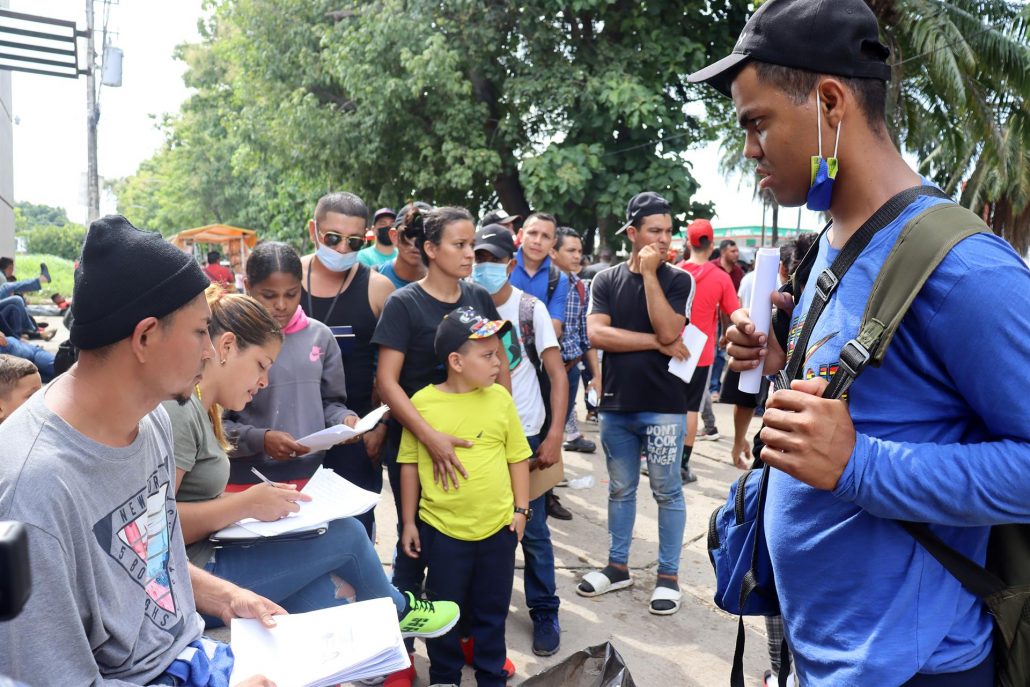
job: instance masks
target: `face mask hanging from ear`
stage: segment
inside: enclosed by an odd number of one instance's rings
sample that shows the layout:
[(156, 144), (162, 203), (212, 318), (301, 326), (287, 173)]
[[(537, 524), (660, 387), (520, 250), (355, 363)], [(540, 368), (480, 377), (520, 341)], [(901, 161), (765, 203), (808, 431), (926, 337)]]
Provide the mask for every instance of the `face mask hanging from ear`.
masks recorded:
[(811, 158), (811, 185), (807, 197), (806, 207), (813, 211), (824, 212), (830, 209), (833, 187), (839, 166), (837, 155), (842, 121), (838, 123), (833, 157), (823, 158), (821, 118), (821, 97), (817, 89), (818, 155)]

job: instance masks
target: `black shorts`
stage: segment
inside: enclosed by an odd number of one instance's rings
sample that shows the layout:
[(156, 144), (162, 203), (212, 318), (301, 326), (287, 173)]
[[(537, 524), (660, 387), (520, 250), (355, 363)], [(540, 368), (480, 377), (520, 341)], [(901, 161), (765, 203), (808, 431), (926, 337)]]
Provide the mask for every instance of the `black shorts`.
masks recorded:
[(768, 393), (768, 378), (762, 378), (759, 394), (754, 394), (738, 391), (740, 373), (727, 368), (720, 393), (719, 402), (754, 409), (763, 402)]
[(708, 391), (709, 387), (709, 374), (710, 366), (697, 367), (687, 387), (687, 412), (699, 412), (705, 395)]

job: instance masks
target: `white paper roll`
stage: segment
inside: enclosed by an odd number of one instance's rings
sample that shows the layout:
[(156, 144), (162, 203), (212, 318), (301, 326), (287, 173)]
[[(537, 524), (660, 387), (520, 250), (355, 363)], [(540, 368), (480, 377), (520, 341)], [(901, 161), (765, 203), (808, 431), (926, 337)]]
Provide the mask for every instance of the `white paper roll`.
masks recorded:
[[(754, 324), (756, 333), (769, 334), (772, 311), (772, 304), (770, 296), (777, 288), (777, 277), (779, 266), (779, 248), (762, 248), (757, 251), (755, 266), (755, 275), (749, 307), (750, 317)], [(741, 372), (739, 376), (738, 389), (744, 393), (755, 394), (759, 392), (763, 374), (762, 365), (754, 369)]]

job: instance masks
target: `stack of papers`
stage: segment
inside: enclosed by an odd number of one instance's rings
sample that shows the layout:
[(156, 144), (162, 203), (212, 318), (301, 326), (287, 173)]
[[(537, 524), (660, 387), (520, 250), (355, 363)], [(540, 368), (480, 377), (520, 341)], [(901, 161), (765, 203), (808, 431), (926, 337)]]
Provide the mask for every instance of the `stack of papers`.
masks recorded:
[(297, 439), (298, 443), (309, 448), (309, 454), (314, 452), (327, 450), (333, 446), (369, 431), (375, 427), (389, 409), (385, 404), (369, 413), (358, 421), (353, 428), (340, 424), (328, 428)]
[(396, 608), (392, 600), (383, 598), (305, 613), (276, 616), (277, 627), (268, 630), (258, 620), (236, 619), (231, 620), (231, 647), (236, 658), (229, 685), (234, 686), (255, 675), (262, 675), (281, 687), (325, 687), (387, 674), (406, 668), (409, 662), (399, 628)]
[(372, 509), (378, 504), (380, 495), (360, 488), (336, 474), (333, 470), (320, 466), (300, 493), (311, 495), (312, 501), (298, 502), (300, 510), (280, 520), (265, 522), (250, 518), (242, 520), (212, 535), (212, 539), (249, 539), (257, 536), (270, 537), (322, 528), (328, 521), (359, 515)]

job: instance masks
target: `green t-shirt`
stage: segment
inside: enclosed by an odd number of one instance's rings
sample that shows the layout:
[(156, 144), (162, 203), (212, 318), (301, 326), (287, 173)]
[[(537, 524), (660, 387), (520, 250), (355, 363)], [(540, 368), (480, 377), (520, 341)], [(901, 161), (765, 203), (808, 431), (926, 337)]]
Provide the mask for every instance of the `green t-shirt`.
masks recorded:
[[(208, 415), (197, 396), (193, 394), (185, 405), (181, 406), (174, 400), (162, 403), (170, 418), (173, 432), (175, 466), (186, 473), (175, 496), (177, 502), (194, 502), (212, 500), (222, 495), (228, 482), (230, 467), (226, 453), (218, 443)], [(186, 546), (189, 559), (195, 565), (203, 567), (211, 557), (213, 547), (207, 538)]]
[(358, 261), (369, 267), (375, 267), (381, 264), (392, 261), (396, 256), (397, 252), (396, 248), (389, 254), (383, 254), (377, 248), (375, 244), (360, 250), (358, 254)]
[(420, 517), (426, 523), (450, 537), (466, 541), (480, 541), (492, 535), (512, 521), (514, 502), (508, 465), (526, 460), (532, 455), (512, 397), (504, 387), (496, 385), (461, 394), (446, 393), (430, 384), (412, 396), (411, 401), (426, 422), (436, 430), (473, 442), (472, 448), (455, 448), (456, 455), (469, 474), (468, 480), (461, 480), (459, 489), (444, 490), (433, 479), (432, 460), (426, 448), (406, 428), (403, 433), (397, 459), (398, 463), (417, 463), (421, 488)]

